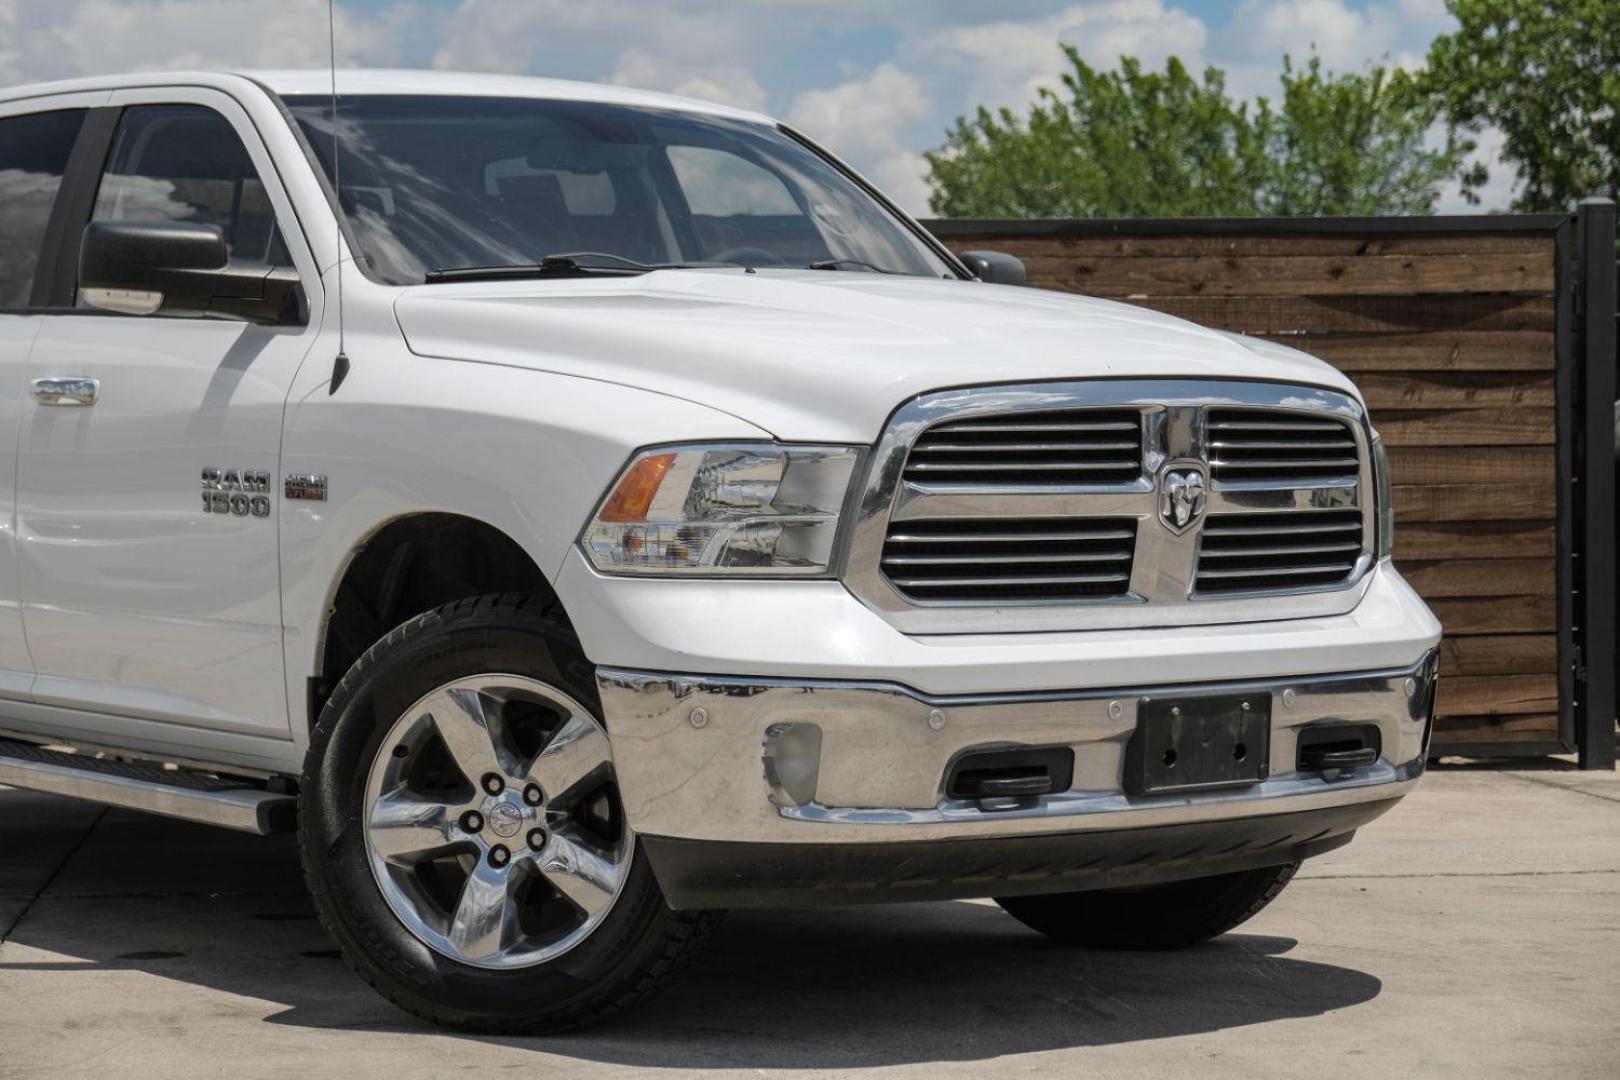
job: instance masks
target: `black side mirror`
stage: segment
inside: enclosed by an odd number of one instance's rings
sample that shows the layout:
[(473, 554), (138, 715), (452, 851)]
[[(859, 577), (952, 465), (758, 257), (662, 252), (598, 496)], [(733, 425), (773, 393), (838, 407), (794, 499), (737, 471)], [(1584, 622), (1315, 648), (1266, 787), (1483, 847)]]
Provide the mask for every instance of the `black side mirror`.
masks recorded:
[(1015, 256), (993, 251), (973, 251), (962, 253), (960, 258), (970, 271), (981, 281), (989, 283), (1022, 286), (1027, 284), (1027, 273), (1023, 262)]
[(132, 222), (110, 221), (87, 224), (80, 242), (79, 295), (90, 306), (131, 314), (214, 314), (273, 324), (298, 323), (306, 318), (297, 272), (289, 267), (230, 262), (221, 230), (216, 226), (182, 222)]

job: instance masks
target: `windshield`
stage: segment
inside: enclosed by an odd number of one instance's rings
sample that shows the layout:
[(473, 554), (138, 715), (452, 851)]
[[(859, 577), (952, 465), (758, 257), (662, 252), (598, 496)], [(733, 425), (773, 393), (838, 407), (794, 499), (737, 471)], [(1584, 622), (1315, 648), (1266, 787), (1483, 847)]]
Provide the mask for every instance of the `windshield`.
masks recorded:
[[(341, 98), (338, 107), (343, 209), (367, 270), (385, 283), (414, 284), (449, 270), (538, 266), (549, 257), (575, 256), (551, 265), (630, 272), (651, 265), (729, 264), (750, 267), (804, 267), (954, 277), (951, 267), (902, 222), (820, 155), (774, 127), (728, 118), (593, 102), (452, 96), (362, 95)], [(332, 173), (331, 98), (309, 94), (285, 99), (329, 179)]]

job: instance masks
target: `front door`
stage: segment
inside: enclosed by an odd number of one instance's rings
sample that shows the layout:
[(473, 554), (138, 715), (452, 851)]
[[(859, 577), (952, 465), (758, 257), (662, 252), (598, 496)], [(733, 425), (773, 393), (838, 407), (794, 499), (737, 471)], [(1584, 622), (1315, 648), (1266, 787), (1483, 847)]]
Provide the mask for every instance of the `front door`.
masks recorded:
[[(307, 326), (261, 326), (228, 319), (129, 315), (91, 309), (80, 296), (72, 310), (46, 316), (30, 356), (19, 453), (18, 533), (24, 629), (37, 673), (33, 698), (41, 704), (252, 735), (289, 736), (282, 654), (277, 525), (280, 441), (285, 399), (315, 331)], [(121, 92), (110, 103), (122, 108), (96, 192), (91, 220), (201, 222), (221, 227), (234, 260), (297, 265), (307, 289), (314, 273), (289, 205), (246, 113), (224, 94), (200, 90)], [(71, 380), (92, 399), (48, 395), (37, 380)]]

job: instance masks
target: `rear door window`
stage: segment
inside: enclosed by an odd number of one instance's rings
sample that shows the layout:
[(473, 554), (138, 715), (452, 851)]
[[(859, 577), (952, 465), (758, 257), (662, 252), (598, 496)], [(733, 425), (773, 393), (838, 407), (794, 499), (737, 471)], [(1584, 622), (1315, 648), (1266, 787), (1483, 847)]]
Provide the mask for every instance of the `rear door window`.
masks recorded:
[(87, 110), (71, 109), (0, 118), (0, 311), (27, 309), (48, 224), (70, 155)]

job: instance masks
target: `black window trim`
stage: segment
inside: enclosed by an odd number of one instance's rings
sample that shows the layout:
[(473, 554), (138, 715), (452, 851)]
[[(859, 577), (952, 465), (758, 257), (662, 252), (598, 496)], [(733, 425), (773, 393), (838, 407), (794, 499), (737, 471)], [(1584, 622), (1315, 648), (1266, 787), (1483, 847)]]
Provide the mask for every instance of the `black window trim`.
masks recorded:
[(102, 170), (123, 110), (121, 106), (100, 106), (89, 109), (70, 155), (48, 224), (30, 298), (29, 309), (32, 313), (47, 313), (72, 308), (77, 280), (78, 242), (92, 213)]

